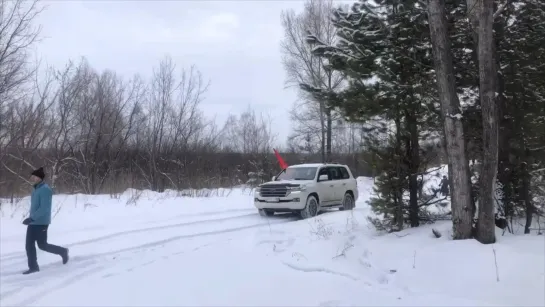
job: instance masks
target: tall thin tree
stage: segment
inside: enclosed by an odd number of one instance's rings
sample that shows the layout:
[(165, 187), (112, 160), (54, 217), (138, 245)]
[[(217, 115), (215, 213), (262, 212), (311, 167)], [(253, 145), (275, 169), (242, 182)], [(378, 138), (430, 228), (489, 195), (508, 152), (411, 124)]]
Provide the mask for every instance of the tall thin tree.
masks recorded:
[[(282, 25), (284, 29), (285, 36), (281, 44), (281, 48), (283, 56), (282, 61), (287, 74), (287, 84), (294, 86), (304, 86), (331, 92), (335, 91), (341, 86), (343, 79), (341, 75), (327, 67), (323, 59), (312, 54), (312, 45), (308, 45), (307, 36), (311, 34), (327, 45), (334, 45), (336, 39), (336, 29), (331, 20), (331, 15), (334, 7), (333, 0), (306, 0), (303, 12), (297, 14), (294, 10), (283, 11), (282, 16)], [(317, 118), (311, 118), (306, 120), (317, 120), (320, 124), (320, 134), (322, 157), (324, 162), (330, 159), (331, 155), (333, 114), (332, 109), (324, 99), (319, 100), (303, 89), (299, 91), (302, 100), (301, 109), (314, 108), (318, 107)]]
[(445, 6), (445, 0), (428, 0), (428, 15), (437, 80), (437, 84), (443, 120), (443, 124), (451, 185), (452, 199), (453, 239), (468, 239), (472, 237), (472, 211), (469, 176), (469, 166), (466, 154), (460, 104), (456, 89), (450, 40), (447, 33), (447, 26)]
[(481, 243), (495, 243), (495, 224), (494, 213), (495, 209), (494, 186), (496, 181), (498, 158), (498, 127), (497, 108), (495, 104), (496, 82), (497, 67), (495, 59), (493, 26), (494, 22), (494, 0), (479, 0), (479, 11), (478, 38), (478, 55), (480, 87), (480, 98), (482, 114), (483, 136), (483, 150), (482, 165), (480, 177), (480, 197), (478, 219), (476, 237)]

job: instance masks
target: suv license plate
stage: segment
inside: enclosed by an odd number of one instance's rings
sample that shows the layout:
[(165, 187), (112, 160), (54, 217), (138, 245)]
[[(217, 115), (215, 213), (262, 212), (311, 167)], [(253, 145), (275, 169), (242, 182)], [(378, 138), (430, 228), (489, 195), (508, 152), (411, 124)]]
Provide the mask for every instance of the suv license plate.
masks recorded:
[(271, 199), (267, 199), (266, 202), (273, 203), (277, 203), (281, 200), (278, 198), (273, 198)]

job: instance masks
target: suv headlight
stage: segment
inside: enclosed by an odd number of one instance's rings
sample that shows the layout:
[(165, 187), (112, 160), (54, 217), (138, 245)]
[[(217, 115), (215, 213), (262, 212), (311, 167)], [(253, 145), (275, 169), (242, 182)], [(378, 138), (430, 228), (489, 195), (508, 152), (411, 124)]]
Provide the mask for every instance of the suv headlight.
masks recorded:
[(255, 193), (259, 193), (261, 191), (261, 187), (259, 186), (255, 188)]
[(288, 187), (288, 191), (291, 192), (295, 192), (304, 191), (306, 190), (306, 186), (299, 186), (295, 187)]

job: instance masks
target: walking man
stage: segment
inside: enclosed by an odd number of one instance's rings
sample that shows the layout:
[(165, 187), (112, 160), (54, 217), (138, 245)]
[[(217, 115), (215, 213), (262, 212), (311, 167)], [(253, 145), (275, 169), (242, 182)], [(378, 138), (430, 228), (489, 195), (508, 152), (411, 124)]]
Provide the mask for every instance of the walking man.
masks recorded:
[(68, 249), (66, 248), (47, 243), (47, 235), (48, 227), (51, 222), (52, 200), (52, 189), (44, 182), (45, 174), (42, 167), (32, 172), (30, 180), (35, 185), (31, 197), (30, 216), (23, 221), (23, 225), (27, 225), (26, 242), (26, 252), (28, 260), (28, 270), (23, 272), (24, 275), (39, 272), (39, 267), (37, 262), (36, 243), (41, 250), (61, 256), (63, 264), (67, 263), (69, 259)]
[(443, 176), (443, 178), (441, 182), (440, 189), (441, 194), (446, 197), (449, 196), (449, 181), (447, 177), (448, 176)]

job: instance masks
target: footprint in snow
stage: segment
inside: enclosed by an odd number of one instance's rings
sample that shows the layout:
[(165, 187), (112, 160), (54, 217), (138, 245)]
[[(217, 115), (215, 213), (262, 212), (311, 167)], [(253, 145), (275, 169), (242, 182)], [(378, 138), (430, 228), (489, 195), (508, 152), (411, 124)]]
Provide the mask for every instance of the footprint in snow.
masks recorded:
[(363, 259), (360, 258), (359, 261), (360, 265), (364, 266), (366, 268), (371, 268), (372, 266), (371, 264)]

